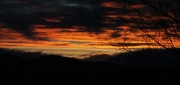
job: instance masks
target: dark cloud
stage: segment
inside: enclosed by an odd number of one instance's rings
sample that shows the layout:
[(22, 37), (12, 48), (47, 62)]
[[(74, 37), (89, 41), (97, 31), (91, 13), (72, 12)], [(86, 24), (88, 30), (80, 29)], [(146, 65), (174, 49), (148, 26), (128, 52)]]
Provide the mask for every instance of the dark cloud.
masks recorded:
[[(123, 16), (129, 14), (130, 12), (129, 10), (125, 10), (122, 5), (119, 5), (125, 0), (0, 0), (0, 23), (4, 23), (5, 25), (1, 27), (7, 27), (17, 31), (32, 39), (41, 39), (34, 36), (34, 34), (32, 30), (32, 26), (40, 24), (45, 25), (50, 29), (53, 28), (58, 28), (56, 27), (63, 29), (69, 28), (74, 26), (85, 27), (86, 31), (89, 32), (97, 32), (95, 33), (103, 32), (103, 28), (113, 28), (122, 25), (128, 25), (126, 24), (131, 22), (125, 17)], [(121, 7), (116, 7), (102, 6), (103, 2), (104, 4), (106, 2), (112, 2), (116, 4)], [(49, 22), (45, 20), (47, 19), (54, 19), (62, 21), (60, 22)], [(115, 18), (106, 17), (111, 15), (118, 15), (118, 16), (115, 20)]]
[[(94, 32), (98, 33), (103, 31), (104, 30), (100, 29), (107, 26), (112, 27), (111, 24), (106, 24), (102, 22), (106, 20), (106, 19), (110, 20), (107, 22), (118, 22), (104, 17), (103, 16), (108, 14), (106, 13), (114, 9), (110, 8), (103, 7), (100, 5), (104, 2), (108, 2), (110, 0), (37, 0), (12, 0), (1, 0), (0, 5), (0, 22), (5, 24), (4, 28), (5, 27), (7, 27), (17, 31), (32, 39), (36, 39), (36, 37), (34, 37), (34, 33), (32, 31), (32, 25), (44, 24), (45, 25), (50, 28), (54, 28), (56, 27), (63, 28), (67, 28), (75, 26), (84, 26), (87, 30), (87, 32)], [(56, 19), (62, 21), (60, 22), (48, 22), (44, 19)], [(117, 24), (120, 25), (120, 21), (119, 23), (115, 23)], [(117, 3), (117, 0), (113, 0), (116, 1)]]
[(140, 46), (147, 45), (156, 46), (156, 44), (154, 43), (123, 43), (119, 42), (121, 43), (112, 43), (112, 46), (129, 46), (127, 47), (132, 46)]
[[(6, 24), (7, 26), (15, 30), (17, 30), (23, 33), (23, 34), (27, 34), (27, 33), (23, 31), (30, 31), (29, 28), (30, 30), (29, 26), (33, 24), (38, 24), (42, 23), (44, 24), (48, 24), (53, 27), (53, 26), (62, 27), (70, 27), (74, 25), (83, 25), (90, 29), (94, 29), (96, 31), (94, 28), (101, 28), (103, 19), (105, 18), (101, 17), (105, 14), (104, 13), (108, 12), (108, 9), (101, 7), (102, 2), (106, 2), (106, 0), (95, 0), (97, 1), (91, 0), (37, 0), (23, 0), (25, 1), (19, 0), (14, 1), (10, 0), (1, 0), (0, 7), (1, 11), (0, 12), (1, 18), (0, 16), (1, 22), (7, 23)], [(59, 17), (63, 17), (62, 22), (63, 23), (48, 23), (43, 20), (43, 18), (57, 18)]]

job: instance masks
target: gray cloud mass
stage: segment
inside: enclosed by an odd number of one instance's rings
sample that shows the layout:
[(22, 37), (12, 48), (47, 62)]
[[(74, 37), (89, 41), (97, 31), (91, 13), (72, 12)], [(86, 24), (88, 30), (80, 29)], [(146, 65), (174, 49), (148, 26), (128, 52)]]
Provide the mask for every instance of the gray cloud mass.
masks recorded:
[[(124, 9), (125, 8), (114, 8), (102, 6), (102, 3), (107, 2), (121, 3), (125, 0), (0, 0), (0, 24), (5, 24), (0, 28), (6, 27), (10, 28), (19, 32), (31, 39), (35, 39), (34, 34), (32, 30), (32, 26), (35, 25), (41, 24), (46, 25), (49, 29), (54, 28), (59, 28), (64, 29), (75, 26), (83, 26), (85, 27), (87, 32), (94, 32), (98, 33), (103, 32), (103, 28), (111, 28), (115, 27), (129, 23), (127, 19), (122, 16), (119, 15), (122, 14), (124, 15), (129, 13), (129, 11)], [(104, 16), (109, 16), (108, 12), (116, 12), (113, 14), (119, 14), (118, 19), (109, 18)], [(56, 19), (62, 21), (60, 22), (49, 22), (44, 19)], [(105, 21), (109, 23), (104, 23)]]
[[(85, 26), (87, 29), (87, 31), (94, 32), (101, 32), (102, 30), (101, 28), (108, 26), (108, 24), (101, 23), (107, 19), (102, 16), (105, 15), (111, 9), (103, 7), (100, 5), (107, 0), (0, 0), (0, 23), (6, 24), (2, 27), (7, 27), (17, 31), (32, 39), (33, 39), (32, 25), (41, 24), (43, 24), (50, 28), (58, 27), (61, 28), (66, 28), (74, 26)], [(45, 19), (47, 18), (54, 19), (58, 19), (62, 21), (60, 22), (47, 22)]]

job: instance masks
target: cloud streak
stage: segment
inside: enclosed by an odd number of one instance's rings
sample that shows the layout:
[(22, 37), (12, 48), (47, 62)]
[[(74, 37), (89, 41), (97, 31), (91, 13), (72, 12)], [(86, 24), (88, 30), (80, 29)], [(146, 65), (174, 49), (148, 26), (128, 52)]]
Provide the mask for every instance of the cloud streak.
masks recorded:
[[(35, 46), (40, 45), (40, 46), (44, 45), (49, 46), (63, 46), (61, 45), (70, 46), (77, 46), (79, 42), (73, 42), (69, 41), (65, 43), (54, 43), (56, 41), (62, 42), (60, 39), (64, 40), (69, 39), (73, 39), (78, 41), (85, 40), (89, 40), (88, 43), (80, 43), (85, 46), (104, 45), (109, 45), (106, 40), (111, 40), (115, 41), (120, 40), (121, 45), (135, 46), (140, 45), (144, 45), (144, 42), (137, 44), (130, 44), (130, 40), (136, 43), (136, 41), (141, 40), (141, 42), (144, 35), (137, 30), (132, 28), (136, 28), (136, 26), (128, 19), (132, 18), (128, 15), (130, 13), (130, 9), (143, 9), (144, 5), (140, 4), (135, 0), (136, 3), (131, 6), (126, 10), (123, 4), (123, 0), (37, 0), (1, 0), (0, 5), (0, 30), (4, 32), (0, 34), (0, 38), (4, 40), (0, 43), (7, 46), (13, 46), (17, 43), (27, 43), (22, 45), (24, 46), (26, 45)], [(156, 25), (154, 26), (145, 26), (149, 29), (153, 29)], [(135, 16), (133, 20), (139, 20), (139, 16)], [(142, 22), (143, 22), (147, 19), (143, 19)], [(7, 28), (9, 30), (3, 30)], [(124, 42), (123, 40), (127, 41), (129, 42)], [(42, 45), (38, 43), (43, 43)]]
[[(32, 35), (34, 35), (32, 26), (41, 24), (42, 25), (46, 25), (46, 27), (50, 28), (54, 28), (56, 27), (65, 29), (68, 28), (75, 26), (79, 26), (80, 29), (82, 25), (83, 26), (84, 26), (87, 32), (95, 32), (97, 33), (102, 32), (104, 27), (107, 27), (111, 24), (102, 23), (108, 19), (109, 20), (108, 22), (114, 21), (108, 18), (104, 17), (102, 17), (107, 15), (108, 14), (105, 14), (111, 10), (116, 10), (117, 12), (117, 9), (111, 7), (108, 7), (112, 5), (111, 3), (113, 3), (118, 2), (115, 0), (113, 1), (109, 1), (109, 5), (107, 4), (108, 0), (100, 0), (96, 1), (88, 0), (43, 0), (35, 1), (37, 0), (23, 0), (25, 1), (18, 0), (14, 1), (10, 0), (1, 0), (0, 7), (0, 23), (5, 25), (1, 27), (6, 27), (12, 29), (21, 33), (31, 39), (37, 39)], [(121, 10), (122, 9), (118, 9), (119, 10)], [(105, 4), (104, 6), (102, 5)]]

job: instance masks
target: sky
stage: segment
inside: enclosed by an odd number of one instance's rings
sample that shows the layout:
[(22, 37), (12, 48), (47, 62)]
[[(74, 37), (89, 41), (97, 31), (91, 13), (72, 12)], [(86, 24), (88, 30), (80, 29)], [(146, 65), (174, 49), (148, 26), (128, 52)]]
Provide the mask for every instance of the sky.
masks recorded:
[[(96, 53), (103, 53), (111, 55), (118, 52), (124, 52), (118, 48), (124, 47), (140, 49), (149, 47), (149, 46), (158, 48), (158, 45), (150, 39), (146, 38), (142, 31), (138, 30), (134, 30), (129, 26), (130, 22), (128, 21), (130, 17), (129, 15), (130, 11), (126, 10), (124, 5), (122, 4), (123, 0), (0, 0), (0, 45), (1, 48), (16, 49), (20, 49), (24, 51), (40, 51), (44, 53), (49, 53), (60, 54), (71, 57), (72, 56), (78, 58), (83, 58)], [(137, 3), (130, 6), (128, 9), (141, 9), (145, 6)], [(151, 34), (154, 35), (157, 33), (151, 30)], [(178, 40), (176, 44), (178, 46)]]

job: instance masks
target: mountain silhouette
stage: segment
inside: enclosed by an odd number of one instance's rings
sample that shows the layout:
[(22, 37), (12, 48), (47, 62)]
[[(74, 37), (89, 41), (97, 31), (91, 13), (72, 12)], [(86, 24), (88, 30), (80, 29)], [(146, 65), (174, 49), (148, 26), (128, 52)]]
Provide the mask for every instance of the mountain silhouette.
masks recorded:
[(133, 66), (142, 67), (154, 67), (171, 68), (180, 68), (180, 59), (179, 55), (180, 57), (179, 51), (180, 53), (180, 49), (145, 49), (136, 51), (132, 52), (122, 53), (117, 54), (110, 58), (104, 61), (107, 62), (117, 64)]
[(91, 56), (87, 58), (81, 59), (84, 61), (104, 61), (112, 57), (112, 56), (105, 54), (97, 54), (92, 56)]
[(53, 55), (45, 55), (35, 60), (26, 60), (16, 56), (9, 54), (2, 54), (4, 55), (0, 55), (0, 68), (1, 66), (0, 73), (0, 83), (1, 85), (14, 84), (26, 84), (24, 85), (33, 84), (126, 84), (124, 85), (131, 84), (160, 84), (164, 83), (168, 84), (179, 83), (179, 78), (180, 76), (179, 69), (156, 68), (145, 68), (135, 67), (123, 65), (112, 64), (104, 62), (89, 62), (61, 56)]
[(17, 56), (27, 60), (31, 60), (39, 58), (42, 54), (41, 52), (27, 52), (20, 50), (14, 49), (10, 49), (0, 48), (0, 55), (5, 54), (9, 54)]
[(24, 65), (25, 62), (26, 64), (26, 60), (22, 58), (15, 56), (11, 54), (5, 53), (7, 54), (4, 54), (0, 55), (0, 61), (1, 67), (4, 66), (6, 68), (12, 68), (12, 66), (15, 67), (18, 65)]

